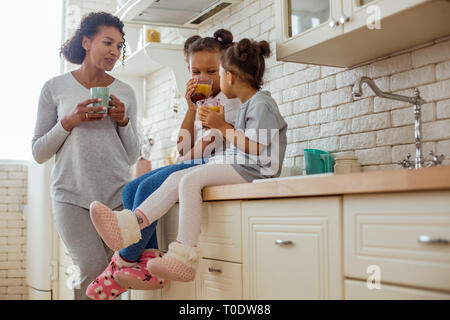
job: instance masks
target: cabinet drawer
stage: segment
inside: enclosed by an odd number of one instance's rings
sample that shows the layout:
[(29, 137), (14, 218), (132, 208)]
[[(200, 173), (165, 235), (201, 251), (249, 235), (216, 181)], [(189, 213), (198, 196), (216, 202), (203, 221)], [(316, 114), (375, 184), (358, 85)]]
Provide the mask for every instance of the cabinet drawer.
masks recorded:
[(354, 280), (345, 280), (345, 299), (349, 300), (418, 300), (430, 299), (437, 300), (450, 300), (450, 293), (444, 293), (412, 288), (408, 288), (399, 286), (382, 284), (381, 285), (380, 289), (374, 289), (370, 290), (366, 285), (366, 282)]
[(238, 263), (234, 263), (214, 260), (206, 259), (202, 259), (199, 264), (199, 268), (196, 279), (197, 299), (204, 300), (237, 300), (242, 299), (242, 265)]
[(341, 219), (341, 197), (318, 197), (312, 198), (246, 201), (242, 203), (243, 223), (243, 291), (245, 299), (342, 299), (341, 241), (340, 237)]
[[(204, 202), (201, 220), (201, 231), (198, 245), (200, 246), (202, 257), (236, 262), (242, 262), (241, 253), (241, 216), (240, 201), (220, 201), (218, 202)], [(167, 251), (167, 247), (170, 242), (175, 241), (178, 231), (178, 210), (179, 206), (177, 203), (161, 220), (161, 239), (160, 248)]]
[(367, 279), (369, 275), (367, 268), (372, 265), (379, 267), (381, 282), (386, 282), (442, 290), (450, 290), (450, 244), (446, 243), (426, 243), (418, 241), (419, 237), (424, 236), (445, 240), (450, 240), (450, 190), (440, 192), (415, 192), (392, 194), (360, 195), (344, 196), (344, 270), (345, 276), (356, 278)]

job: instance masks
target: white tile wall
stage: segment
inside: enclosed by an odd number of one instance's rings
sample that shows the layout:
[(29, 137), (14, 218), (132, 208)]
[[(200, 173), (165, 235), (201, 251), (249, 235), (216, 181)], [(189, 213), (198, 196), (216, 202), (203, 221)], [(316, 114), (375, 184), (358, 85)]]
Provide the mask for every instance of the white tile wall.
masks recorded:
[(22, 201), (26, 203), (27, 183), (27, 166), (15, 164), (0, 164), (0, 300), (21, 300), (27, 298), (27, 289), (25, 280), (26, 254), (26, 225), (19, 207), (19, 198), (22, 197)]
[[(335, 154), (354, 151), (365, 171), (380, 170), (396, 167), (395, 163), (405, 157), (406, 153), (414, 151), (413, 108), (406, 103), (379, 98), (365, 86), (362, 99), (354, 101), (351, 94), (351, 87), (360, 76), (371, 76), (382, 90), (413, 96), (413, 88), (418, 87), (427, 103), (423, 108), (424, 155), (430, 150), (446, 154), (445, 163), (450, 165), (450, 39), (446, 38), (418, 46), (353, 69), (349, 69), (280, 62), (275, 60), (275, 54), (267, 60), (267, 68), (264, 88), (271, 91), (289, 125), (286, 164), (295, 164), (303, 166), (303, 148), (323, 148)], [(201, 27), (198, 33), (210, 36), (219, 28), (228, 28), (237, 40), (245, 37), (268, 40), (274, 50), (274, 13), (272, 0), (244, 0), (228, 8)], [(164, 69), (147, 77), (147, 125), (151, 126), (156, 142), (151, 157), (154, 168), (165, 164), (164, 157), (175, 145), (175, 139), (168, 139), (175, 134), (183, 118), (183, 114), (174, 114), (168, 104), (170, 97), (166, 89), (157, 89), (161, 83), (175, 85), (168, 69)]]

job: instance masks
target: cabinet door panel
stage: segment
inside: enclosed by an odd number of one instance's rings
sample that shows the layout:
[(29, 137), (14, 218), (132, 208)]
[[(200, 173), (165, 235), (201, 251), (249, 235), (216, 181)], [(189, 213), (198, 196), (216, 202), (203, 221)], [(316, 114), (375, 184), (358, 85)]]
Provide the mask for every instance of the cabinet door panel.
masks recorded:
[(201, 259), (199, 266), (199, 271), (196, 278), (197, 290), (197, 299), (202, 300), (237, 300), (242, 299), (242, 265), (238, 263), (234, 263), (214, 260), (206, 259)]
[[(381, 281), (398, 284), (443, 290), (450, 290), (450, 244), (444, 241), (450, 241), (450, 191), (440, 192), (413, 192), (393, 194), (353, 195), (344, 196), (344, 235), (345, 275), (354, 278), (365, 279), (369, 278), (368, 267), (373, 265), (379, 268)], [(442, 239), (441, 243), (427, 243), (421, 236)]]
[(322, 197), (315, 198), (247, 201), (242, 203), (243, 225), (244, 299), (338, 299), (342, 298), (341, 248), (340, 244), (341, 206), (340, 197)]
[[(321, 24), (317, 21), (317, 17), (313, 20), (307, 22), (312, 26), (304, 28), (301, 33), (297, 34), (290, 31), (293, 26), (303, 24), (302, 19), (305, 20), (307, 15), (312, 11), (319, 11), (326, 8), (320, 8), (320, 4), (323, 7), (323, 1), (295, 0), (275, 0), (275, 13), (277, 37), (277, 43), (283, 43), (283, 45), (277, 48), (277, 59), (287, 59), (285, 61), (289, 61), (289, 56), (301, 49), (307, 49), (337, 36), (343, 34), (343, 26), (338, 26), (332, 29), (329, 25), (329, 21), (335, 19), (339, 19), (342, 13), (342, 6), (340, 1), (329, 0), (328, 10), (329, 14), (329, 18), (325, 19), (320, 19)], [(296, 30), (302, 30), (299, 26)], [(301, 19), (302, 13), (305, 17)]]
[(379, 17), (382, 19), (407, 9), (423, 3), (430, 0), (398, 0), (394, 1), (390, 0), (343, 0), (343, 9), (345, 16), (350, 17), (350, 21), (344, 24), (344, 32), (349, 32), (359, 28), (364, 27), (368, 24), (372, 24), (373, 19)]

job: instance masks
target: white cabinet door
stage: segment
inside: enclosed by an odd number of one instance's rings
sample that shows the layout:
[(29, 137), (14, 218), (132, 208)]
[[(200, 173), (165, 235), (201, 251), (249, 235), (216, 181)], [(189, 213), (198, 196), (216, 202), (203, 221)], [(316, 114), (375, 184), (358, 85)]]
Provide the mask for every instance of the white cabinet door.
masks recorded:
[(394, 1), (390, 0), (343, 0), (343, 7), (344, 15), (350, 18), (349, 21), (344, 23), (344, 32), (349, 32), (365, 26), (375, 24), (373, 20), (378, 20), (377, 18), (383, 19), (392, 15), (426, 2), (431, 0), (398, 0)]
[(244, 299), (341, 299), (343, 295), (343, 280), (341, 264), (341, 197), (321, 197), (315, 198), (246, 201), (242, 203), (243, 223), (243, 259)]
[(344, 33), (342, 26), (330, 27), (329, 22), (333, 20), (337, 20), (342, 14), (342, 5), (341, 1), (331, 0), (275, 0), (275, 16), (277, 35), (277, 43), (283, 44), (277, 47), (277, 60), (290, 61), (298, 62), (295, 59), (295, 53), (300, 50), (304, 50), (303, 55), (309, 57), (308, 53), (308, 49)]
[(450, 291), (450, 191), (415, 192), (384, 194), (360, 195), (344, 195), (344, 230), (345, 276), (365, 280), (369, 278), (382, 282), (434, 289), (445, 291)]
[[(328, 8), (330, 15), (329, 21), (317, 25), (322, 7), (328, 4), (328, 0), (275, 0), (275, 15), (277, 38), (277, 60), (310, 64), (340, 67), (351, 67), (439, 38), (447, 36), (450, 29), (450, 1), (425, 0), (330, 0)], [(336, 20), (341, 24), (334, 28), (330, 27), (329, 23)], [(313, 27), (309, 18), (310, 14), (315, 15)], [(295, 30), (300, 32), (295, 35)]]

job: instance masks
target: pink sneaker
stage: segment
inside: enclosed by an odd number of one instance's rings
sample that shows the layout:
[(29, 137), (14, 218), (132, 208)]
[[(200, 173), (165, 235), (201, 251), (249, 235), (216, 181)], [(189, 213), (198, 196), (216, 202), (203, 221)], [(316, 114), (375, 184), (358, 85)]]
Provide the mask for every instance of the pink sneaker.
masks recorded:
[(120, 269), (117, 264), (117, 259), (115, 254), (110, 263), (103, 273), (98, 276), (88, 287), (86, 291), (86, 295), (91, 299), (96, 300), (113, 300), (128, 290), (119, 285), (115, 280), (114, 274)]
[(94, 226), (100, 236), (112, 250), (117, 251), (123, 248), (138, 242), (141, 238), (141, 233), (139, 224), (135, 214), (130, 210), (125, 209), (119, 212), (112, 210), (98, 201), (93, 201), (90, 206), (90, 216)]
[(148, 260), (159, 257), (163, 257), (159, 250), (153, 249), (146, 249), (141, 255), (138, 261), (138, 264), (133, 267), (124, 267), (122, 268), (114, 274), (115, 279), (122, 287), (131, 289), (142, 290), (150, 290), (159, 289), (165, 286), (167, 280), (160, 278), (149, 273), (146, 267)]
[(199, 250), (197, 247), (193, 247), (173, 241), (169, 246), (168, 252), (161, 258), (150, 259), (147, 264), (147, 268), (151, 274), (165, 279), (185, 282), (192, 281), (195, 277), (199, 259)]

